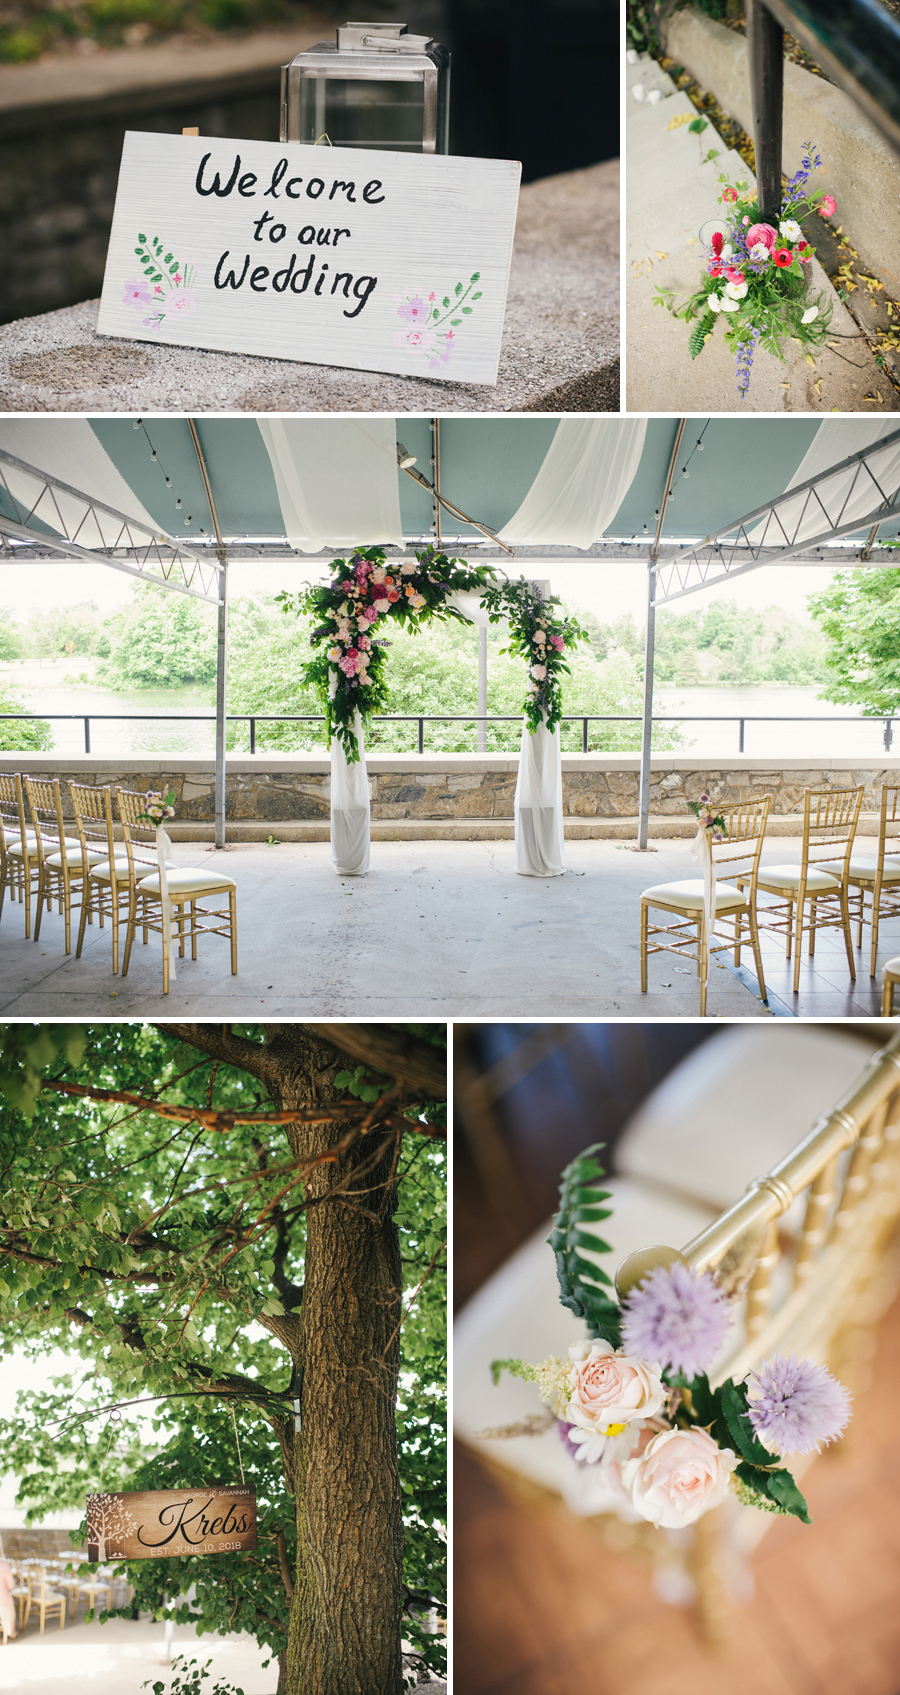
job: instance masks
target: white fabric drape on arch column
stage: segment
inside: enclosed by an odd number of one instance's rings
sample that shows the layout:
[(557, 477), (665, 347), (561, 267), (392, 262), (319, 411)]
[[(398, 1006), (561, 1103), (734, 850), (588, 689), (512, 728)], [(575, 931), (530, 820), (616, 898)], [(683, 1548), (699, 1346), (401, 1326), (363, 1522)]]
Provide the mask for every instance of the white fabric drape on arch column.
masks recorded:
[(543, 722), (533, 734), (526, 719), (523, 728), (514, 805), (516, 872), (524, 875), (549, 877), (563, 875), (563, 826), (560, 733), (559, 726), (550, 733)]
[(647, 420), (612, 417), (585, 419), (562, 418), (542, 464), (522, 504), (498, 534), (505, 543), (531, 544), (550, 543), (588, 548), (601, 537), (614, 518), (637, 472), (646, 436)]
[[(365, 875), (370, 868), (370, 802), (362, 723), (358, 710), (353, 721), (359, 754), (359, 761), (349, 762), (340, 739), (334, 734), (331, 745), (330, 817), (331, 855), (337, 875)], [(332, 671), (330, 693), (334, 695), (337, 682), (336, 672)]]

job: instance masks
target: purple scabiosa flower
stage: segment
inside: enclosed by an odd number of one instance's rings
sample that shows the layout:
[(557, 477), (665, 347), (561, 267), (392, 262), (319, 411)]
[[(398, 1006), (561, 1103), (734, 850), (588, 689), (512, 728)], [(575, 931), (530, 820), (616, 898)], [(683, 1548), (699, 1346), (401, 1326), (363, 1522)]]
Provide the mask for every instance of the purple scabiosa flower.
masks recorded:
[(842, 1434), (851, 1416), (849, 1392), (824, 1367), (811, 1360), (781, 1355), (762, 1363), (759, 1371), (751, 1374), (748, 1384), (748, 1416), (757, 1437), (770, 1451), (781, 1455), (819, 1451), (821, 1443), (828, 1443)]
[(576, 1427), (563, 1420), (558, 1420), (556, 1425), (557, 1433), (564, 1446), (571, 1457), (576, 1459), (580, 1456), (578, 1446), (571, 1440), (570, 1433)]
[(629, 1293), (625, 1301), (622, 1329), (623, 1347), (641, 1359), (657, 1361), (690, 1379), (706, 1371), (723, 1343), (730, 1326), (727, 1297), (709, 1272), (698, 1274), (678, 1261), (669, 1266), (658, 1266)]

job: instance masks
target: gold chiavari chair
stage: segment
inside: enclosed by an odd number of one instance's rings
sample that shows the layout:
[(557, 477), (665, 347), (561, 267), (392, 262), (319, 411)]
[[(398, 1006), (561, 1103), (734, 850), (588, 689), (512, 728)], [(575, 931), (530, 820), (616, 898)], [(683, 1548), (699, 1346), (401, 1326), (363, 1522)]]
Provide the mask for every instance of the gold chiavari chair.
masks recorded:
[(88, 871), (79, 927), (76, 958), (81, 958), (86, 923), (92, 922), (94, 909), (98, 912), (101, 928), (107, 916), (111, 918), (113, 974), (118, 972), (120, 913), (127, 915), (130, 893), (131, 862), (124, 846), (115, 842), (110, 786), (96, 787), (78, 784), (70, 780), (69, 785), (83, 859)]
[(882, 983), (883, 987), (882, 1000), (882, 1016), (886, 1018), (894, 1016), (894, 993), (896, 986), (900, 981), (900, 955), (886, 962), (882, 970)]
[(46, 1620), (58, 1615), (60, 1630), (65, 1627), (67, 1608), (67, 1598), (63, 1593), (53, 1587), (54, 1578), (51, 1572), (44, 1565), (32, 1583), (31, 1609), (38, 1612), (39, 1617), (40, 1635), (44, 1634)]
[[(850, 856), (848, 870), (848, 902), (851, 920), (857, 923), (857, 946), (862, 946), (867, 900), (870, 908), (871, 933), (870, 976), (875, 976), (880, 918), (900, 917), (900, 784), (882, 784), (881, 795), (878, 845), (874, 857), (853, 851)], [(834, 866), (835, 874), (839, 874), (839, 866)]]
[(84, 886), (90, 863), (103, 857), (100, 852), (83, 853), (81, 842), (66, 833), (59, 779), (38, 779), (25, 775), (24, 784), (34, 825), (39, 859), (38, 901), (34, 937), (35, 944), (39, 940), (44, 904), (51, 911), (54, 899), (64, 917), (66, 954), (71, 953), (71, 918), (73, 910), (84, 898)]
[(9, 888), (11, 898), (25, 905), (25, 936), (29, 939), (31, 931), (31, 902), (32, 884), (39, 876), (40, 863), (35, 831), (26, 825), (24, 794), (21, 776), (17, 773), (0, 773), (0, 916), (2, 916), (5, 892)]
[[(729, 1376), (739, 1381), (774, 1354), (797, 1354), (826, 1364), (857, 1397), (865, 1388), (871, 1329), (896, 1293), (897, 1271), (888, 1251), (900, 1221), (900, 1034), (872, 1055), (857, 1078), (805, 1134), (799, 1121), (794, 1148), (748, 1185), (743, 1196), (701, 1225), (675, 1254), (697, 1271), (711, 1271), (732, 1298), (734, 1323), (725, 1349), (708, 1373), (713, 1387)], [(479, 1292), (458, 1326), (455, 1354), (457, 1417), (460, 1433), (516, 1501), (562, 1505), (549, 1477), (561, 1475), (556, 1433), (497, 1442), (483, 1387), (489, 1359), (507, 1354), (517, 1324), (513, 1352), (536, 1312), (543, 1312), (545, 1345), (547, 1303), (557, 1297), (555, 1270), (544, 1227)], [(771, 1525), (771, 1517), (730, 1497), (690, 1527), (678, 1542), (645, 1522), (630, 1523), (611, 1512), (579, 1509), (619, 1557), (625, 1550), (680, 1578), (682, 1599), (693, 1593), (706, 1635), (715, 1640), (726, 1634), (734, 1602), (732, 1579), (736, 1553), (745, 1558)], [(613, 1240), (621, 1229), (631, 1241), (663, 1242), (659, 1192), (654, 1184), (629, 1201), (627, 1181), (606, 1179), (614, 1197), (612, 1218), (582, 1228)], [(672, 1247), (641, 1247), (626, 1255), (615, 1275), (620, 1293), (655, 1264), (672, 1261)], [(551, 1351), (559, 1354), (572, 1336), (572, 1321), (561, 1311)], [(671, 1218), (683, 1217), (692, 1173), (684, 1171), (684, 1192), (670, 1197)], [(813, 1457), (787, 1457), (786, 1468), (800, 1476)], [(551, 1449), (535, 1464), (529, 1450), (546, 1442)], [(542, 1420), (529, 1384), (527, 1406)], [(579, 1481), (592, 1469), (572, 1466)], [(611, 1272), (609, 1255), (596, 1262)], [(636, 1234), (642, 1215), (646, 1234)]]
[[(725, 840), (710, 843), (715, 890), (715, 916), (711, 935), (707, 931), (703, 877), (673, 881), (644, 890), (641, 896), (641, 992), (648, 992), (648, 955), (660, 952), (672, 952), (696, 961), (700, 985), (700, 1016), (705, 1018), (710, 954), (733, 949), (735, 964), (740, 964), (742, 947), (749, 942), (753, 950), (761, 1000), (767, 999), (757, 925), (755, 894), (760, 860), (771, 801), (770, 794), (758, 799), (720, 808), (725, 824)], [(651, 921), (651, 908), (677, 915), (679, 922), (661, 924)], [(733, 921), (733, 934), (726, 936), (719, 923)], [(743, 875), (735, 875), (739, 866)], [(733, 876), (735, 885), (726, 880)]]
[[(142, 793), (116, 789), (116, 797), (130, 869), (130, 893), (127, 932), (122, 974), (127, 975), (136, 928), (141, 928), (145, 946), (150, 929), (162, 936), (164, 995), (169, 992), (170, 954), (174, 939), (165, 920), (154, 827), (140, 821), (146, 798)], [(190, 940), (192, 960), (197, 958), (197, 937), (205, 932), (221, 935), (230, 940), (232, 974), (237, 974), (237, 934), (236, 885), (230, 877), (202, 869), (174, 867), (166, 874), (167, 889), (177, 933), (179, 956), (184, 958), (186, 941)], [(204, 901), (227, 902), (210, 906)]]
[[(755, 903), (758, 928), (785, 936), (787, 960), (794, 948), (793, 993), (799, 993), (803, 932), (808, 934), (809, 956), (814, 954), (816, 931), (837, 926), (842, 929), (851, 979), (856, 975), (849, 918), (848, 891), (849, 866), (864, 790), (862, 785), (847, 790), (805, 790), (801, 862), (759, 867), (756, 890), (777, 897), (772, 905)], [(746, 879), (739, 875), (734, 880), (742, 887)], [(835, 847), (843, 848), (840, 857), (835, 852)]]

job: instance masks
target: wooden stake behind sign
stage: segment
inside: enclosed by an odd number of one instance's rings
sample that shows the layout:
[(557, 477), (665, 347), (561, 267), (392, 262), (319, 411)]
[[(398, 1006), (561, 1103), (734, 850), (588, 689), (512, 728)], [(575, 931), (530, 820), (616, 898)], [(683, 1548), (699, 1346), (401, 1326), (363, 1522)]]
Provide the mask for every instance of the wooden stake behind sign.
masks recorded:
[(188, 346), (454, 381), (496, 383), (521, 167), (517, 162), (202, 137), (127, 132), (124, 145), (98, 323), (98, 332), (172, 346)]
[(257, 1545), (255, 1487), (215, 1485), (180, 1490), (93, 1494), (87, 1496), (87, 1549), (89, 1561), (103, 1561), (112, 1558), (138, 1559), (254, 1550)]

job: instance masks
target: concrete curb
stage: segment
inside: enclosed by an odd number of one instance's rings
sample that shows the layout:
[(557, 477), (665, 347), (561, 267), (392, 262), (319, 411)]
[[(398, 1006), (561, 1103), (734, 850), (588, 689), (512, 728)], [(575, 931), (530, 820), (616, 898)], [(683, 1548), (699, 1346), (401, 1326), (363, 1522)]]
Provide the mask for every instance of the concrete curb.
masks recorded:
[(21, 319), (0, 328), (0, 411), (333, 411), (350, 412), (617, 411), (619, 406), (619, 172), (616, 160), (525, 185), (521, 190), (498, 380), (496, 387), (412, 378), (243, 355), (165, 347), (97, 335), (97, 301)]
[[(513, 818), (412, 819), (392, 820), (371, 819), (371, 840), (384, 842), (513, 840), (515, 834)], [(265, 843), (269, 837), (275, 838), (274, 844), (298, 842), (327, 842), (331, 838), (328, 820), (303, 820), (267, 821), (226, 820), (227, 843)], [(566, 840), (598, 840), (635, 841), (638, 831), (638, 816), (576, 817), (564, 817), (564, 834)], [(692, 818), (662, 816), (650, 816), (649, 837), (656, 840), (691, 839), (697, 831)], [(168, 825), (172, 841), (210, 843), (215, 839), (214, 825), (187, 821)], [(796, 814), (770, 816), (766, 837), (802, 837), (802, 819)], [(877, 838), (879, 822), (877, 813), (861, 814), (859, 833)]]

